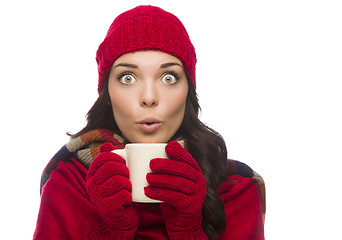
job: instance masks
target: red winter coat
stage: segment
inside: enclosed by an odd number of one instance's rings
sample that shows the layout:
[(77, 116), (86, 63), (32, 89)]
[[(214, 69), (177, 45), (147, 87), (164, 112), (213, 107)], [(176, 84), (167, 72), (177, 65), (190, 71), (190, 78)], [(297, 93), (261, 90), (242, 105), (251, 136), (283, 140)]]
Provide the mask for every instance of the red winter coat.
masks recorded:
[[(102, 229), (101, 218), (91, 201), (86, 189), (86, 181), (87, 169), (82, 161), (71, 158), (65, 162), (57, 159), (66, 156), (66, 154), (61, 154), (60, 150), (50, 162), (45, 171), (50, 169), (49, 178), (42, 188), (41, 201), (37, 224), (33, 239), (40, 240), (53, 240), (78, 239), (82, 240), (91, 239), (99, 239)], [(264, 192), (262, 182), (256, 181), (255, 172), (253, 176), (230, 175), (226, 177), (228, 181), (223, 183), (219, 191), (224, 204), (227, 225), (219, 239), (232, 240), (257, 240), (264, 239), (264, 235), (263, 218), (265, 209), (264, 202)], [(139, 225), (134, 239), (168, 239), (164, 222), (163, 217), (158, 204), (145, 204), (133, 203), (139, 216)], [(230, 160), (229, 163), (236, 173), (237, 168), (244, 168), (250, 170), (246, 165)], [(68, 144), (62, 150), (69, 149), (75, 144)], [(93, 140), (83, 138), (84, 142)], [(97, 154), (91, 151), (93, 156)], [(98, 131), (95, 135), (99, 135)], [(101, 136), (103, 139), (103, 131)]]

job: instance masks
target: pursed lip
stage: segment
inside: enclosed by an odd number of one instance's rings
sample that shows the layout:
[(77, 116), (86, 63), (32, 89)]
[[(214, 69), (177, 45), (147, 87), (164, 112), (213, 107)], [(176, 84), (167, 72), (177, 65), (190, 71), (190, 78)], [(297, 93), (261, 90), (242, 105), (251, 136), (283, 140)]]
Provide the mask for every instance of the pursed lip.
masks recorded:
[(141, 121), (137, 122), (137, 123), (139, 127), (142, 131), (147, 133), (151, 133), (159, 129), (162, 124), (162, 122), (161, 121), (157, 119), (152, 117), (147, 117), (149, 118), (146, 118)]

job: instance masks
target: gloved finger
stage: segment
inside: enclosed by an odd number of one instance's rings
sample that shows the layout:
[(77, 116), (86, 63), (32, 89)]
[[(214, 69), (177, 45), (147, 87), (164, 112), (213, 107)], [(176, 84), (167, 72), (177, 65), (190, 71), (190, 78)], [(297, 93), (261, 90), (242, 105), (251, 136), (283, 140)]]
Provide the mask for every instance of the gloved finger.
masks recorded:
[(107, 142), (103, 144), (102, 144), (100, 148), (100, 152), (110, 152), (116, 149), (113, 144), (112, 144), (108, 142)]
[(155, 187), (149, 186), (145, 188), (145, 195), (150, 198), (153, 199), (159, 200), (164, 202), (160, 204), (167, 204), (171, 205), (177, 209), (177, 211), (184, 213), (190, 213), (198, 211), (198, 206), (202, 206), (203, 202), (201, 200), (200, 204), (199, 201), (179, 192), (167, 189), (163, 189)]
[(194, 181), (200, 177), (199, 174), (203, 174), (197, 171), (186, 163), (181, 162), (170, 159), (158, 158), (150, 160), (150, 168), (152, 172), (165, 174), (172, 175), (180, 176), (190, 180)]
[(179, 192), (184, 194), (189, 195), (197, 191), (198, 188), (197, 183), (194, 182), (189, 180), (182, 177), (175, 176), (163, 174), (148, 173), (146, 176), (147, 181), (150, 185), (151, 186), (156, 187), (163, 188)]
[(176, 200), (179, 199), (187, 197), (184, 193), (179, 192), (172, 190), (167, 189), (163, 189), (149, 185), (150, 186), (145, 187), (144, 190), (146, 196), (152, 199), (154, 199), (162, 201), (173, 205), (177, 205), (177, 204)]
[(201, 171), (197, 163), (188, 151), (184, 148), (177, 142), (175, 141), (170, 141), (165, 148), (166, 153), (170, 159), (173, 159), (188, 163), (191, 166), (198, 171)]
[(119, 175), (127, 178), (128, 180), (129, 176), (129, 171), (128, 167), (124, 164), (119, 162), (109, 161), (107, 161), (97, 170), (93, 176), (93, 183), (99, 185), (103, 184), (106, 181), (110, 178), (116, 175)]
[(164, 203), (173, 206), (178, 212), (187, 213), (195, 213), (199, 211), (202, 207), (204, 199), (205, 198), (199, 197), (197, 197), (189, 196), (185, 194), (175, 191), (167, 189), (157, 188), (159, 187), (147, 186), (149, 187), (145, 187), (145, 195), (150, 198), (162, 201), (161, 206), (162, 208)]
[(114, 161), (119, 162), (125, 164), (125, 160), (120, 156), (117, 154), (110, 152), (105, 152), (98, 154), (98, 156), (94, 159), (89, 168), (87, 175), (87, 179), (95, 174), (98, 170), (98, 169), (102, 167), (102, 165), (109, 161)]
[(116, 194), (117, 193), (123, 190), (127, 191), (127, 192), (131, 193), (132, 189), (132, 185), (130, 181), (125, 177), (118, 175), (117, 175), (110, 178), (106, 181), (100, 185), (94, 184), (90, 181), (87, 185), (87, 191), (95, 198), (99, 197), (104, 198), (106, 198)]

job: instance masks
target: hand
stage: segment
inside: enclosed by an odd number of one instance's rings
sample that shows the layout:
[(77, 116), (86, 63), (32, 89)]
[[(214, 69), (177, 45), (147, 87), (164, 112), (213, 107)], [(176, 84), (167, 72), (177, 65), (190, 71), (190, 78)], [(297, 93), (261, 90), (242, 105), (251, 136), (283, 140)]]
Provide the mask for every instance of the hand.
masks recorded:
[(202, 208), (203, 202), (206, 196), (206, 181), (197, 163), (193, 158), (179, 143), (172, 141), (165, 148), (167, 154), (170, 159), (165, 159), (157, 158), (151, 160), (150, 165), (152, 172), (147, 175), (147, 180), (150, 185), (145, 188), (145, 194), (150, 198), (163, 201), (160, 206), (164, 217), (169, 237), (172, 239), (187, 239), (188, 236), (193, 238), (195, 234), (197, 239), (207, 239), (201, 226), (202, 218)]
[(90, 197), (101, 216), (107, 228), (114, 232), (114, 235), (120, 238), (120, 236), (131, 236), (132, 240), (136, 231), (138, 223), (138, 217), (132, 205), (132, 195), (131, 197), (132, 186), (129, 177), (129, 171), (123, 159), (118, 155), (110, 151), (116, 149), (111, 143), (106, 143), (101, 146), (100, 152), (91, 164), (86, 178), (87, 186), (86, 185), (87, 191)]

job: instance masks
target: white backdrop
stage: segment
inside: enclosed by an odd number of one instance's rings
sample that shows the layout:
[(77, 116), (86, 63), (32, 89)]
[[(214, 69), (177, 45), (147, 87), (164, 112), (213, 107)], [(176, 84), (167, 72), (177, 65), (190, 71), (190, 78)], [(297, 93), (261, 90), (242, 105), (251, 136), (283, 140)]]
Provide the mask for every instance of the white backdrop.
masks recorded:
[(95, 53), (114, 17), (122, 12), (140, 4), (150, 4), (159, 6), (179, 17), (186, 27), (196, 49), (198, 58), (197, 73), (198, 92), (202, 108), (201, 119), (222, 134), (226, 140), (230, 158), (246, 162), (265, 178), (267, 190), (267, 210), (265, 230), (267, 239), (342, 239), (341, 228), (342, 200), (340, 169), (342, 139), (341, 114), (342, 46), (342, 9), (340, 1), (324, 0), (298, 0), (276, 1), (269, 0), (221, 1), (95, 1), (65, 0), (55, 1), (20, 0), (0, 2), (1, 118), (1, 170), (0, 239), (32, 239), (39, 206), (39, 187), (40, 175), (47, 162), (68, 139), (65, 132), (75, 132), (82, 128), (85, 122), (85, 115), (97, 97), (97, 73)]

